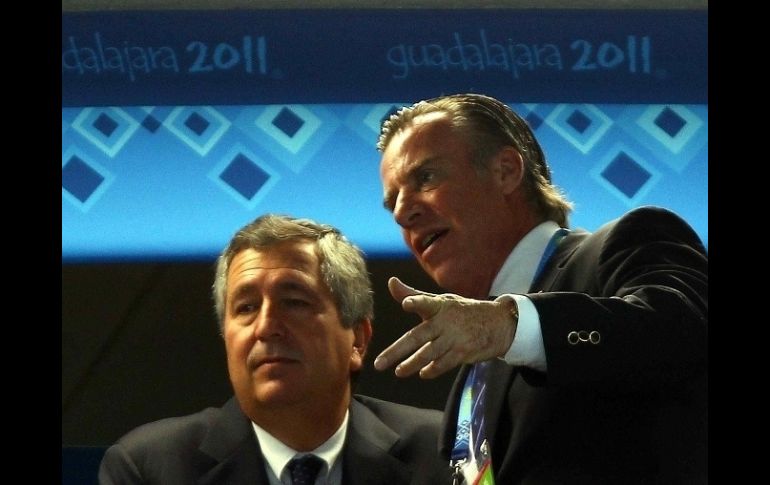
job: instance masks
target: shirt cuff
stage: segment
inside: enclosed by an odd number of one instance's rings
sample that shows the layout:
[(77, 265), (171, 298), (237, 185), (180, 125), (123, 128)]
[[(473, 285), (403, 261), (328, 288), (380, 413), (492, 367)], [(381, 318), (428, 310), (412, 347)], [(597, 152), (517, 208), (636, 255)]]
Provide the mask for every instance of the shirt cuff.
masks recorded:
[(497, 299), (512, 297), (518, 306), (518, 322), (513, 341), (509, 349), (502, 358), (506, 362), (511, 365), (528, 367), (543, 372), (547, 372), (547, 366), (541, 327), (537, 310), (531, 300), (527, 296), (516, 294), (502, 295)]

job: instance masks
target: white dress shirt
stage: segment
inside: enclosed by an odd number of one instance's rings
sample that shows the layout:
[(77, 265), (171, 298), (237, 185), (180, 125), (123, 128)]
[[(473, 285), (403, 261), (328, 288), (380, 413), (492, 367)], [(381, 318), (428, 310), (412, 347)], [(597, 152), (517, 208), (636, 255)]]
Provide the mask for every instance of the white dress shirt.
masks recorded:
[(291, 459), (298, 455), (313, 454), (322, 459), (324, 463), (319, 471), (315, 485), (340, 485), (342, 481), (342, 450), (346, 435), (349, 415), (349, 411), (346, 411), (342, 424), (332, 436), (317, 448), (307, 453), (294, 450), (283, 443), (259, 426), (252, 422), (265, 462), (265, 467), (270, 485), (291, 485), (291, 477), (287, 465)]
[(539, 316), (533, 302), (522, 294), (528, 292), (536, 276), (537, 269), (550, 240), (560, 227), (554, 221), (546, 221), (533, 228), (513, 249), (495, 278), (491, 287), (490, 294), (499, 297), (513, 296), (518, 306), (519, 317), (515, 337), (510, 348), (502, 358), (508, 363), (512, 365), (529, 367), (543, 372), (547, 370), (544, 346)]

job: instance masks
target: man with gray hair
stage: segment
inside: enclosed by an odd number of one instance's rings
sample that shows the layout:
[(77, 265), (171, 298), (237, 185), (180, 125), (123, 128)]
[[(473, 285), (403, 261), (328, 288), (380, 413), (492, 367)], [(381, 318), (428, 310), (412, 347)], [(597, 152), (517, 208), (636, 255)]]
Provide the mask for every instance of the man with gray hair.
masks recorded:
[(438, 457), (437, 444), (441, 413), (352, 394), (355, 377), (360, 371), (372, 335), (373, 299), (370, 280), (361, 251), (332, 226), (286, 216), (264, 215), (239, 230), (218, 258), (213, 293), (217, 317), (226, 348), (228, 371), (235, 394), (222, 408), (210, 408), (189, 416), (164, 419), (135, 428), (107, 450), (98, 476), (101, 484), (179, 484), (202, 483), (251, 484), (431, 484), (449, 481), (448, 467)]

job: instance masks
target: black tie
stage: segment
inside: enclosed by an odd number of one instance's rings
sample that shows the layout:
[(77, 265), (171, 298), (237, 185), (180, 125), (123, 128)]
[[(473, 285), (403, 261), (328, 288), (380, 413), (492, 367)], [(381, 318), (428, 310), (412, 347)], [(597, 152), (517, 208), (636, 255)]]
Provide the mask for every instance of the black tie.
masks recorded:
[(291, 476), (293, 485), (314, 485), (318, 473), (323, 463), (322, 459), (312, 454), (308, 454), (298, 458), (294, 458), (289, 462), (288, 466)]

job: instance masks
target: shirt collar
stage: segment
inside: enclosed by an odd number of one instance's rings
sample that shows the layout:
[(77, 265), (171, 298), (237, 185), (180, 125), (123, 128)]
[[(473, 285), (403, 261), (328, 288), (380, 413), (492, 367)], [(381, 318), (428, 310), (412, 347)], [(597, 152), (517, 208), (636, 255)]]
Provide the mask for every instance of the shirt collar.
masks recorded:
[(526, 293), (531, 286), (540, 261), (550, 240), (560, 227), (555, 221), (545, 221), (535, 227), (521, 239), (511, 252), (496, 276), (489, 293), (495, 296), (506, 293)]
[(261, 450), (265, 460), (271, 470), (280, 480), (285, 469), (289, 461), (297, 455), (313, 454), (325, 461), (321, 473), (329, 474), (335, 462), (341, 454), (346, 435), (349, 413), (347, 409), (343, 421), (338, 429), (330, 438), (315, 449), (306, 453), (297, 451), (286, 445), (252, 421), (253, 428), (259, 441)]

